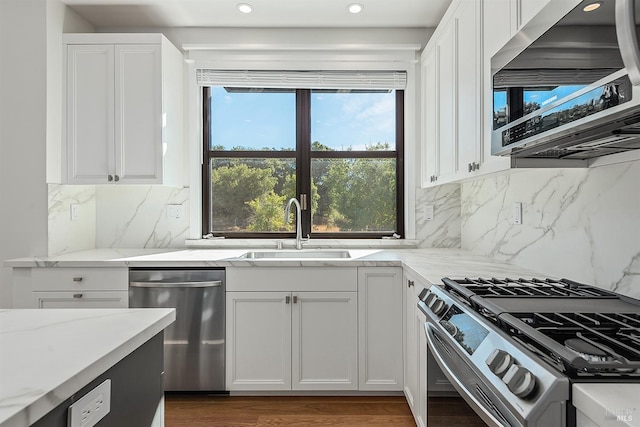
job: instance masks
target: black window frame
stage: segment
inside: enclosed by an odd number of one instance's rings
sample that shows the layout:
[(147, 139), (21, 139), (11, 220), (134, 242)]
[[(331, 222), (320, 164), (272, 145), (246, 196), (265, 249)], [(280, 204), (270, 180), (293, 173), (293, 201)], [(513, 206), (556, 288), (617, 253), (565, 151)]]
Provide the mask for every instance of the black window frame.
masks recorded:
[[(202, 86), (202, 155), (202, 232), (216, 237), (235, 238), (295, 238), (295, 232), (251, 232), (243, 231), (223, 232), (210, 230), (211, 204), (211, 160), (218, 157), (225, 158), (296, 158), (296, 198), (300, 200), (300, 194), (307, 194), (309, 208), (302, 211), (302, 228), (303, 236), (309, 236), (315, 239), (373, 239), (398, 235), (405, 238), (404, 203), (404, 90), (396, 89), (395, 151), (312, 151), (311, 146), (311, 97), (312, 89), (294, 89), (296, 94), (296, 151), (268, 151), (252, 150), (248, 151), (210, 150), (211, 144), (210, 98), (212, 89), (208, 86)], [(311, 167), (311, 159), (330, 159), (332, 158), (353, 159), (362, 158), (366, 159), (391, 158), (396, 160), (396, 232), (383, 231), (357, 232), (322, 232), (313, 234), (311, 230), (311, 188), (312, 184)]]

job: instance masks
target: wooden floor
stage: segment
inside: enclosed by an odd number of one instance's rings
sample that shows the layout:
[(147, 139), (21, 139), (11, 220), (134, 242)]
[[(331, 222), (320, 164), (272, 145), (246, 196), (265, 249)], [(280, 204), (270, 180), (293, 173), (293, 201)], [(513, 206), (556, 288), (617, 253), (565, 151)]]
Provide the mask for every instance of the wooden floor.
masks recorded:
[[(167, 394), (165, 405), (165, 427), (200, 427), (245, 426), (259, 427), (272, 426), (352, 426), (356, 427), (375, 426), (403, 426), (414, 427), (415, 423), (404, 397), (300, 397), (257, 397), (190, 395)], [(485, 425), (461, 398), (438, 398), (429, 400), (429, 427), (485, 427)]]

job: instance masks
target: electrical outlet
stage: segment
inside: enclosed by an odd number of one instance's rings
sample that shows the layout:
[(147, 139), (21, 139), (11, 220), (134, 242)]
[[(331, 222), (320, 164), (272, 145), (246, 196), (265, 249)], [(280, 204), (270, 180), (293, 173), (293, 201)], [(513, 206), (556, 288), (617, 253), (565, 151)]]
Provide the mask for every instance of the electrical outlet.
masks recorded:
[(167, 205), (166, 207), (166, 211), (167, 219), (172, 220), (178, 220), (182, 219), (183, 215), (183, 206), (181, 205)]
[(522, 203), (518, 202), (514, 203), (513, 204), (513, 212), (512, 210), (513, 218), (513, 224), (517, 225), (521, 225), (522, 223)]
[(68, 412), (68, 427), (93, 427), (110, 412), (110, 403), (111, 381), (112, 380), (108, 379), (86, 394), (69, 407)]

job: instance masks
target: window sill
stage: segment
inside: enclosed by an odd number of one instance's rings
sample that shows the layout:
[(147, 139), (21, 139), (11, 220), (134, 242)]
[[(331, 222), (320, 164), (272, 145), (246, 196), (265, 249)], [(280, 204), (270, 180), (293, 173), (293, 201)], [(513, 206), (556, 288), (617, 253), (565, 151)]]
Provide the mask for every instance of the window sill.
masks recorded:
[[(304, 248), (312, 249), (317, 248), (416, 248), (420, 240), (392, 239), (313, 239), (303, 243)], [(214, 238), (212, 239), (186, 239), (185, 246), (193, 248), (270, 248), (275, 249), (279, 241), (283, 242), (283, 248), (291, 248), (295, 246), (295, 239), (232, 239)]]

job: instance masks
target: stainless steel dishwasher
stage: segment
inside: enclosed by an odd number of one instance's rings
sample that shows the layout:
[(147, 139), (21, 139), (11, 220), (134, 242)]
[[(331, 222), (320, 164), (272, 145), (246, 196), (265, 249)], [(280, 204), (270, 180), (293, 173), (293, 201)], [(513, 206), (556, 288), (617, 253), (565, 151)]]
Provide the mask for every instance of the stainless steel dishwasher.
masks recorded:
[(225, 391), (225, 269), (161, 269), (131, 268), (129, 275), (129, 308), (176, 308), (176, 321), (164, 331), (164, 391)]

